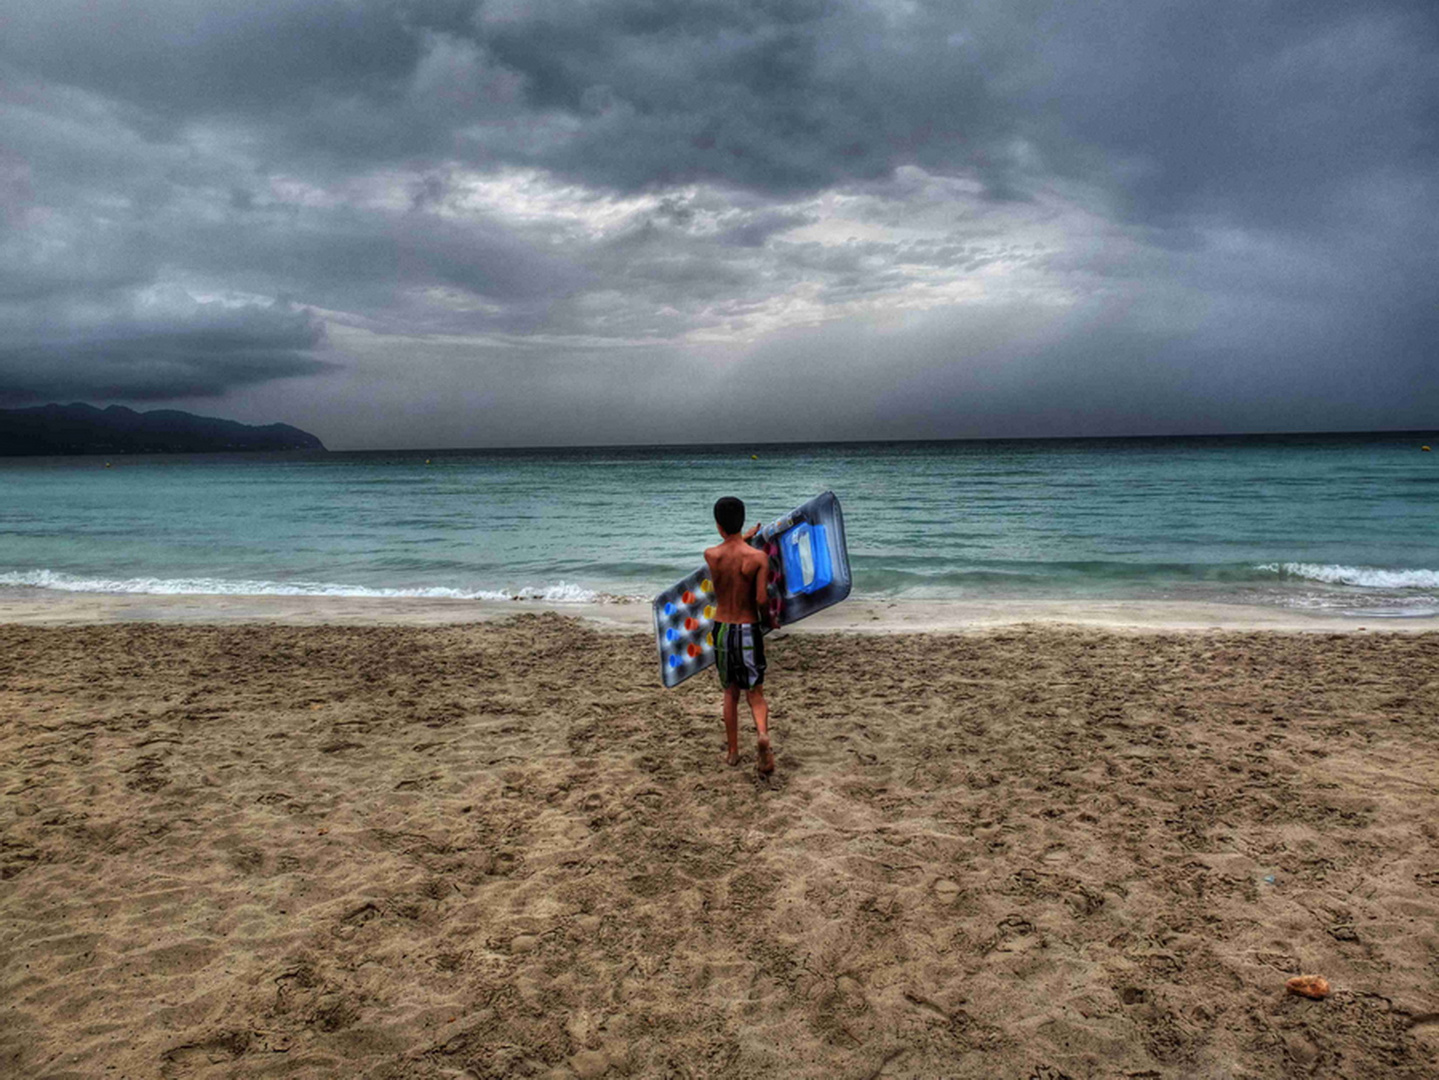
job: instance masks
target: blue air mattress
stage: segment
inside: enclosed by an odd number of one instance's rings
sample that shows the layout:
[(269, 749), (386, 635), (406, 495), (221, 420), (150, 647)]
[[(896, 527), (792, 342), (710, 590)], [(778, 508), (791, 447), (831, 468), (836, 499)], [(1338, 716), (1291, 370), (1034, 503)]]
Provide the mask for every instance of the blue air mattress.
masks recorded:
[[(770, 564), (768, 626), (761, 627), (766, 633), (797, 621), (847, 598), (852, 588), (841, 507), (833, 492), (824, 492), (762, 528), (749, 543), (768, 552)], [(715, 663), (711, 631), (715, 614), (713, 589), (707, 566), (702, 566), (654, 598), (653, 613), (661, 676), (665, 687), (673, 687)]]

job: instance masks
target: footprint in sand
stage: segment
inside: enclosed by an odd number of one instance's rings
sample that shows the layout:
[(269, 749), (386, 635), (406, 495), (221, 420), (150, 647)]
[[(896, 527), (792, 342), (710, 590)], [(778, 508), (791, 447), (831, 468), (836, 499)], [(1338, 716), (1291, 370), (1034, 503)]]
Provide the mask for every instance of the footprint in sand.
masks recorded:
[(358, 929), (367, 923), (380, 917), (382, 913), (377, 905), (367, 902), (341, 917), (340, 924), (332, 931), (336, 937), (347, 938), (353, 936)]
[(307, 1021), (308, 1025), (321, 1032), (332, 1033), (352, 1026), (361, 1018), (358, 1008), (345, 997), (336, 996), (322, 1001)]
[(538, 947), (540, 939), (536, 934), (520, 934), (509, 940), (508, 946), (510, 954), (525, 954), (533, 951)]
[(220, 1033), (203, 1041), (184, 1045), (170, 1049), (161, 1056), (161, 1073), (168, 1077), (181, 1076), (194, 1070), (235, 1060), (247, 1052), (251, 1042), (251, 1034), (246, 1031)]
[(522, 857), (516, 853), (508, 852), (500, 852), (493, 856), (490, 863), (490, 875), (495, 876), (508, 876), (516, 872), (523, 863)]

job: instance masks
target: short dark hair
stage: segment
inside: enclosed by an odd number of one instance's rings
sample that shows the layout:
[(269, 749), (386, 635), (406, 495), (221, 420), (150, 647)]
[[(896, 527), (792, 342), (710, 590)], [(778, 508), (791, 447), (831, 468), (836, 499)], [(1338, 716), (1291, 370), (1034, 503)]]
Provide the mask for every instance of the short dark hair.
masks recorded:
[(719, 499), (714, 505), (714, 515), (716, 523), (725, 534), (732, 535), (741, 531), (745, 521), (745, 505), (739, 498), (727, 496)]

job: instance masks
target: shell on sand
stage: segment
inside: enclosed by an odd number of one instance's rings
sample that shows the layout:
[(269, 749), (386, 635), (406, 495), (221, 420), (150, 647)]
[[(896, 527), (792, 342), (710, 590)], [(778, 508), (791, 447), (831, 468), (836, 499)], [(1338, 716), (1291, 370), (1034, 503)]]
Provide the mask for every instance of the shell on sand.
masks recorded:
[(1324, 977), (1317, 975), (1301, 975), (1289, 979), (1286, 984), (1287, 990), (1291, 993), (1318, 1000), (1327, 997), (1330, 992), (1330, 985)]

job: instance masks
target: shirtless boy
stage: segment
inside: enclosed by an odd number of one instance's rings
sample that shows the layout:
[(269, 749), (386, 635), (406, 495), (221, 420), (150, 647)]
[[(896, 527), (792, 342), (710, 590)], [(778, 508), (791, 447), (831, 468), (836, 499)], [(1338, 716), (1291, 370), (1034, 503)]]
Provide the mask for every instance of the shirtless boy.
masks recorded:
[(723, 497), (714, 504), (714, 517), (723, 542), (705, 551), (705, 558), (713, 584), (717, 603), (713, 633), (717, 671), (724, 694), (723, 714), (727, 739), (727, 764), (738, 765), (738, 707), (740, 691), (744, 691), (758, 734), (757, 768), (764, 775), (773, 772), (775, 765), (767, 728), (768, 709), (762, 687), (766, 665), (758, 615), (767, 605), (768, 559), (764, 552), (750, 546), (747, 541), (758, 532), (759, 524), (741, 536), (745, 515), (744, 502), (734, 497)]

